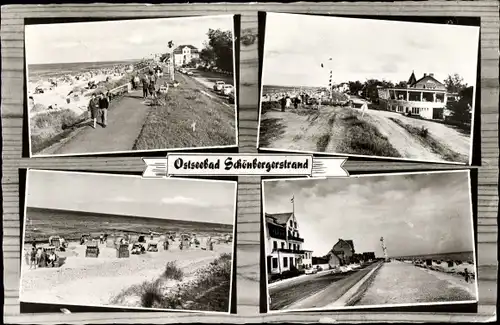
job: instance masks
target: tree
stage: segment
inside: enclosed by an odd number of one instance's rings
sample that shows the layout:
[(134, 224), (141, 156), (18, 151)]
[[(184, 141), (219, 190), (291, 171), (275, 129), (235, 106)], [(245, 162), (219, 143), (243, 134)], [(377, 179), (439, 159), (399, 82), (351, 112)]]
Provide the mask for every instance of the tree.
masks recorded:
[(359, 81), (349, 81), (348, 83), (349, 85), (349, 89), (351, 94), (358, 94), (358, 92), (362, 90), (363, 86), (363, 84)]
[(208, 38), (208, 42), (205, 44), (205, 48), (201, 50), (200, 57), (201, 59), (208, 63), (213, 62), (219, 68), (225, 71), (233, 71), (233, 40), (231, 31), (223, 31), (219, 29), (209, 29), (207, 34)]
[(407, 88), (407, 82), (405, 81), (402, 81), (398, 82), (395, 86), (395, 88)]
[(451, 93), (460, 93), (467, 85), (467, 84), (463, 82), (463, 78), (458, 74), (456, 73), (452, 75), (450, 75), (444, 80), (446, 87), (447, 91)]
[(473, 87), (469, 86), (462, 89), (459, 94), (460, 98), (458, 101), (447, 102), (447, 109), (451, 111), (452, 113), (450, 117), (451, 120), (465, 124), (471, 123), (471, 118), (470, 109), (472, 105), (473, 95)]

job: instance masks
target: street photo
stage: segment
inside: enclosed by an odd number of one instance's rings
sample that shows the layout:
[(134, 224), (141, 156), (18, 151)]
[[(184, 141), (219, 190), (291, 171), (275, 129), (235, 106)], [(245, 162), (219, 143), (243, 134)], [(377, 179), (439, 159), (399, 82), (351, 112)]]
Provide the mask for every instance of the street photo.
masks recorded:
[(429, 23), (277, 13), (267, 13), (263, 59), (258, 148), (264, 150), (331, 154), (468, 165), (472, 160), (472, 141), (478, 60), (479, 27), (447, 24)]
[(69, 312), (78, 307), (98, 307), (155, 310), (197, 311), (229, 314), (231, 298), (236, 200), (236, 182), (186, 179), (144, 179), (140, 176), (35, 170), (28, 170), (21, 258), (21, 275), (19, 299), (22, 303), (66, 305)]
[(269, 312), (399, 307), (476, 303), (478, 294), (470, 181), (469, 171), (414, 173), (353, 176), (346, 178), (263, 180), (263, 199), (268, 307)]
[(193, 17), (122, 20), (26, 25), (25, 32), (27, 104), (30, 156), (58, 156), (213, 148), (237, 147), (237, 134), (234, 32), (234, 15), (229, 15)]

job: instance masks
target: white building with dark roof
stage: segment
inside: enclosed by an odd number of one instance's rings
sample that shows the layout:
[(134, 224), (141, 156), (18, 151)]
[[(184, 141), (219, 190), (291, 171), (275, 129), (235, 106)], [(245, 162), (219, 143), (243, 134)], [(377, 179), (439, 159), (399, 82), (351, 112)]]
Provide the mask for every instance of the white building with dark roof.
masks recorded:
[(407, 83), (407, 88), (378, 88), (378, 96), (381, 104), (386, 110), (412, 115), (416, 115), (426, 119), (444, 119), (444, 112), (447, 102), (448, 97), (452, 97), (454, 94), (448, 94), (445, 84), (439, 81), (435, 78), (433, 73), (424, 73), (423, 77), (417, 80), (413, 71)]
[(181, 45), (177, 47), (176, 47), (173, 52), (175, 64), (176, 66), (180, 66), (191, 63), (192, 59), (198, 59), (199, 57), (199, 49), (192, 45)]
[(293, 268), (302, 269), (312, 267), (312, 251), (304, 249), (304, 239), (300, 237), (299, 228), (294, 212), (286, 212), (288, 213), (265, 214), (266, 226), (266, 248), (267, 268), (268, 274), (280, 274)]

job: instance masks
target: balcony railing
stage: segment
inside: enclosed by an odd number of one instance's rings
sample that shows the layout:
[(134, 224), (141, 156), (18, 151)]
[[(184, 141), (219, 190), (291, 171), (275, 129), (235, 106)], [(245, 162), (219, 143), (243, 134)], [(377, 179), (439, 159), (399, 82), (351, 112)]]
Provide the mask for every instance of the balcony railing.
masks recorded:
[(273, 252), (292, 253), (295, 254), (305, 254), (305, 251), (303, 250), (292, 249), (282, 248), (277, 248), (273, 249)]

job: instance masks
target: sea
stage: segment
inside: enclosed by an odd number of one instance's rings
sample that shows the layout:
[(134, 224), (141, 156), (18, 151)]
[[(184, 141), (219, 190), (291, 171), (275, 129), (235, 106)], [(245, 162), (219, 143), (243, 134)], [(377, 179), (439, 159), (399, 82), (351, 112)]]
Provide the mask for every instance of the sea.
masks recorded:
[(37, 80), (43, 77), (55, 77), (67, 74), (76, 73), (83, 73), (87, 71), (104, 68), (109, 68), (114, 66), (128, 64), (132, 64), (139, 60), (127, 60), (123, 61), (113, 61), (91, 62), (62, 63), (40, 64), (32, 64), (28, 65), (29, 80)]
[(90, 234), (93, 236), (98, 236), (103, 233), (121, 235), (128, 233), (131, 234), (149, 234), (150, 231), (162, 233), (173, 231), (179, 233), (186, 232), (191, 233), (216, 235), (215, 234), (233, 234), (233, 225), (175, 220), (121, 215), (95, 213), (76, 211), (36, 208), (28, 207), (26, 213), (25, 236), (25, 242), (44, 242), (48, 240), (50, 236), (61, 236), (67, 240), (79, 240), (82, 234)]
[[(447, 261), (448, 260), (473, 261), (474, 261), (474, 256), (473, 251), (466, 251), (462, 252), (454, 252), (435, 254), (426, 254), (420, 255), (406, 256), (403, 257), (407, 258), (412, 258), (426, 260), (426, 259), (439, 260)], [(399, 257), (395, 257), (393, 258), (397, 258)]]

